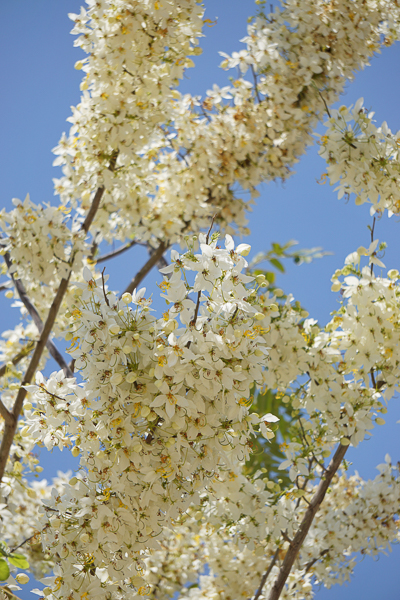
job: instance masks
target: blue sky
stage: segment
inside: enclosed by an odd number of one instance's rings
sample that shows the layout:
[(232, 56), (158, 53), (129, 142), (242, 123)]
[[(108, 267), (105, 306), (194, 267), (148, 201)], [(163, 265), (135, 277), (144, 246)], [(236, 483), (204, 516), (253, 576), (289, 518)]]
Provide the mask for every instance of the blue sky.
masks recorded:
[[(80, 50), (73, 47), (73, 37), (69, 35), (72, 25), (66, 14), (70, 12), (79, 12), (80, 0), (0, 0), (1, 47), (0, 76), (2, 92), (0, 99), (1, 136), (0, 140), (1, 206), (10, 209), (12, 197), (23, 198), (29, 192), (34, 203), (53, 202), (52, 178), (58, 176), (58, 171), (53, 167), (51, 150), (57, 143), (61, 133), (69, 128), (66, 118), (70, 115), (70, 106), (79, 103), (79, 86), (81, 74), (72, 67), (80, 57)], [(330, 291), (330, 278), (334, 270), (341, 267), (346, 256), (360, 245), (368, 246), (369, 236), (367, 225), (371, 223), (368, 206), (356, 207), (353, 201), (338, 200), (332, 188), (316, 183), (325, 167), (315, 147), (310, 148), (297, 167), (295, 175), (284, 184), (272, 182), (261, 186), (261, 197), (250, 215), (251, 242), (254, 253), (269, 248), (272, 241), (283, 242), (293, 238), (299, 241), (299, 246), (308, 248), (319, 246), (333, 253), (309, 265), (296, 266), (289, 264), (285, 275), (278, 277), (278, 283), (302, 302), (313, 317), (324, 323), (329, 319), (329, 313), (337, 307), (338, 297)], [(255, 12), (252, 0), (206, 0), (207, 18), (218, 18), (217, 26), (205, 30), (206, 38), (202, 40), (203, 55), (196, 59), (196, 69), (189, 70), (182, 86), (182, 90), (202, 95), (215, 83), (222, 85), (228, 83), (228, 74), (217, 67), (221, 60), (217, 51), (231, 52), (241, 48), (239, 41), (246, 33), (246, 19)], [(393, 131), (400, 129), (400, 115), (397, 107), (400, 88), (400, 44), (385, 50), (373, 60), (371, 66), (357, 75), (354, 82), (348, 84), (340, 103), (352, 104), (362, 95), (367, 107), (375, 111), (378, 124), (385, 120)], [(319, 600), (374, 600), (378, 597), (387, 600), (396, 600), (400, 597), (399, 550), (397, 546), (389, 557), (382, 556), (375, 564), (368, 556), (357, 567), (352, 582), (345, 586), (319, 591), (315, 597)], [(365, 479), (375, 477), (375, 467), (388, 451), (394, 462), (399, 459), (400, 408), (395, 398), (389, 407), (386, 426), (374, 429), (372, 438), (350, 452), (353, 470), (358, 470)], [(389, 243), (384, 261), (388, 268), (399, 268), (400, 242), (398, 219), (384, 217), (376, 226), (376, 237)], [(145, 257), (135, 250), (115, 261), (111, 271), (110, 286), (121, 290), (134, 273), (129, 273), (130, 265), (140, 265)], [(1, 297), (0, 326), (5, 330), (18, 316), (5, 298)], [(58, 454), (45, 460), (51, 477), (59, 468), (68, 469)], [(28, 584), (20, 594), (23, 599), (31, 597)], [(156, 276), (152, 275), (146, 283), (152, 290)]]

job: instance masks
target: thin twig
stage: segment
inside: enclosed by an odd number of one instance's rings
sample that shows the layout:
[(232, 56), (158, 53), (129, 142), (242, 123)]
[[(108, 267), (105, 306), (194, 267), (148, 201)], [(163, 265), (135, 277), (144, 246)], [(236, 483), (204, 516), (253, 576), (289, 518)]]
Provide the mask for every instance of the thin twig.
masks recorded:
[(135, 276), (125, 290), (124, 293), (132, 293), (138, 286), (153, 267), (162, 257), (165, 251), (168, 249), (169, 245), (168, 243), (163, 241), (160, 244), (158, 248), (153, 252), (148, 260), (145, 264)]
[(268, 577), (272, 570), (275, 564), (279, 554), (280, 548), (278, 547), (267, 570), (263, 576), (261, 580), (260, 585), (255, 594), (253, 598), (253, 600), (258, 600), (258, 599), (261, 594)]
[(137, 240), (132, 240), (132, 241), (114, 251), (108, 253), (103, 255), (96, 259), (94, 259), (97, 264), (106, 261), (115, 257), (123, 253), (129, 249), (133, 246), (137, 244)]
[(212, 217), (210, 226), (206, 236), (206, 244), (210, 243), (209, 242), (209, 238), (214, 222), (217, 215), (217, 213), (215, 213)]
[[(190, 322), (190, 326), (194, 327), (196, 324), (197, 319), (199, 311), (201, 295), (202, 291), (199, 291), (197, 296), (197, 300), (194, 314), (193, 318)], [(209, 238), (217, 213), (213, 215), (209, 229), (206, 236), (206, 244), (210, 243), (209, 242)], [(190, 343), (189, 341), (187, 347), (190, 347)]]
[(323, 102), (325, 106), (326, 111), (329, 117), (330, 118), (331, 118), (331, 114), (328, 106), (326, 101), (323, 96), (320, 90), (318, 88), (319, 95), (320, 95)]
[(326, 549), (322, 551), (318, 557), (313, 559), (307, 563), (306, 567), (305, 568), (305, 573), (306, 573), (311, 569), (314, 564), (320, 560), (323, 556), (329, 552), (329, 549)]
[[(22, 348), (23, 349), (8, 362), (13, 362), (13, 365), (16, 365), (32, 351), (34, 347), (34, 343), (35, 342), (31, 341)], [(0, 368), (0, 378), (3, 377), (6, 373), (8, 368), (7, 363), (3, 364)]]
[(41, 533), (40, 531), (36, 531), (36, 532), (22, 542), (11, 550), (10, 552), (13, 553), (24, 545), (31, 540), (36, 537)]
[(278, 600), (288, 577), (295, 560), (302, 546), (320, 506), (323, 501), (329, 486), (343, 459), (349, 446), (344, 446), (340, 444), (337, 449), (325, 473), (325, 477), (321, 481), (304, 515), (303, 519), (297, 532), (289, 546), (278, 575), (272, 587), (268, 600)]
[(290, 545), (292, 543), (292, 541), (287, 534), (286, 531), (281, 530), (281, 534), (284, 540), (288, 542), (289, 542)]
[(259, 104), (260, 102), (261, 104), (261, 99), (259, 93), (258, 87), (257, 76), (255, 72), (253, 64), (250, 65), (253, 76), (254, 82), (254, 87)]
[(106, 303), (109, 308), (110, 306), (110, 305), (106, 292), (105, 288), (105, 284), (104, 273), (106, 268), (104, 266), (102, 273), (101, 272), (102, 279), (102, 283), (103, 293), (105, 300)]
[[(303, 434), (303, 438), (308, 450), (311, 454), (315, 462), (320, 466), (324, 473), (326, 469), (325, 465), (318, 460), (315, 455), (308, 442), (307, 441), (305, 431), (301, 421), (301, 420), (300, 416), (298, 420)], [(310, 469), (311, 470), (312, 463), (311, 462)]]
[[(374, 239), (374, 233), (376, 221), (376, 217), (374, 215), (373, 222), (370, 232), (371, 230), (371, 244), (373, 243)], [(370, 271), (371, 276), (373, 273), (374, 264), (372, 263), (371, 262)]]
[(1, 284), (0, 287), (0, 292), (5, 291), (10, 289), (8, 283), (4, 283), (6, 284)]

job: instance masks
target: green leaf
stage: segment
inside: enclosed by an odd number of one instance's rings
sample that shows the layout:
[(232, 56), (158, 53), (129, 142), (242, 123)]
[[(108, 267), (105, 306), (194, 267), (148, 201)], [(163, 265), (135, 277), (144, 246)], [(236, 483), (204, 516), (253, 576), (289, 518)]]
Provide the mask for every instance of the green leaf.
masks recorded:
[(0, 581), (4, 581), (7, 580), (10, 574), (10, 570), (6, 560), (2, 557), (0, 557)]
[(269, 284), (273, 284), (275, 281), (275, 274), (274, 272), (270, 272), (266, 271), (264, 274), (266, 279), (267, 280)]
[(13, 553), (9, 555), (9, 562), (16, 567), (22, 569), (28, 569), (29, 567), (29, 563), (26, 558), (26, 557), (21, 554)]
[(268, 260), (271, 264), (281, 272), (284, 273), (285, 271), (285, 270), (282, 264), (279, 260), (275, 258), (272, 258)]

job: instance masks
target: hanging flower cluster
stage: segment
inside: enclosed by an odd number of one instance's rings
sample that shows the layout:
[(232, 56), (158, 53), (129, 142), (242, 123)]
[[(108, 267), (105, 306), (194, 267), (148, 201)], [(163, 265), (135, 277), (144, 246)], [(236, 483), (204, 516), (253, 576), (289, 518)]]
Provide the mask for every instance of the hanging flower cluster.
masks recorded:
[[(170, 598), (179, 590), (182, 599), (251, 597), (271, 561), (270, 577), (260, 598), (266, 597), (317, 488), (313, 482), (326, 476), (325, 462), (336, 445), (358, 445), (375, 424), (384, 424), (385, 402), (397, 391), (400, 359), (400, 275), (393, 269), (384, 277), (374, 276), (373, 265), (381, 266), (376, 242), (349, 255), (343, 268), (333, 274), (333, 291), (341, 291), (344, 302), (324, 329), (282, 292), (262, 293), (266, 277), (246, 274), (249, 245), (235, 246), (229, 231), (246, 231), (246, 203), (234, 194), (235, 183), (256, 197), (255, 186), (264, 180), (285, 178), (310, 141), (318, 117), (343, 89), (344, 82), (381, 47), (399, 38), (400, 8), (387, 0), (356, 2), (349, 0), (288, 0), (268, 18), (262, 13), (249, 24), (245, 50), (224, 56), (223, 69), (239, 67), (240, 75), (230, 86), (209, 90), (205, 99), (180, 94), (176, 88), (186, 68), (191, 67), (203, 23), (203, 7), (195, 0), (88, 0), (88, 9), (72, 16), (78, 44), (89, 56), (75, 65), (84, 72), (81, 103), (73, 111), (71, 131), (54, 150), (64, 175), (54, 183), (62, 204), (57, 208), (16, 201), (14, 211), (1, 213), (2, 251), (9, 256), (9, 273), (20, 279), (45, 318), (60, 283), (73, 269), (75, 281), (65, 293), (52, 331), (71, 341), (69, 351), (82, 380), (55, 372), (48, 378), (37, 372), (36, 385), (23, 385), (28, 392), (2, 485), (1, 536), (11, 545), (18, 545), (23, 532), (40, 535), (44, 550), (29, 549), (37, 574), (55, 563), (43, 593), (51, 600)], [(328, 586), (349, 576), (355, 552), (378, 553), (398, 537), (399, 478), (388, 457), (374, 483), (342, 476), (335, 479), (301, 549), (281, 598), (312, 598), (312, 577)], [(356, 193), (358, 203), (371, 202), (373, 210), (398, 214), (398, 138), (385, 125), (377, 129), (358, 101), (355, 108), (334, 110), (320, 145), (331, 183), (339, 182), (339, 193)], [(152, 246), (188, 242), (186, 253), (171, 252), (171, 264), (162, 270), (161, 295), (168, 305), (161, 319), (155, 316), (143, 289), (117, 296), (106, 288), (106, 278), (83, 266), (101, 241), (136, 239)], [(250, 413), (255, 385), (277, 391), (279, 398), (293, 407), (293, 437), (281, 447), (292, 484), (286, 489), (258, 473), (251, 479), (241, 473), (256, 433), (272, 440), (277, 415)], [(5, 333), (0, 349), (5, 365), (2, 395), (3, 436), (28, 364), (38, 338), (31, 323)], [(23, 471), (41, 472), (32, 450), (36, 443), (69, 451), (81, 462), (76, 477), (59, 475), (50, 494), (48, 483), (28, 484)], [(102, 201), (93, 222), (91, 247), (85, 242), (82, 224), (96, 197)], [(224, 249), (218, 246), (218, 235), (197, 234), (209, 225), (211, 216), (227, 232)], [(201, 565), (208, 563), (211, 573), (198, 577)], [(33, 517), (44, 498), (44, 515)], [(43, 354), (37, 368), (43, 369), (48, 355)], [(359, 266), (366, 255), (369, 266)], [(245, 79), (250, 68), (254, 81)], [(197, 580), (197, 587), (182, 587)]]
[[(344, 473), (336, 478), (304, 543), (295, 566), (288, 579), (288, 584), (280, 596), (285, 599), (310, 600), (314, 597), (313, 580), (328, 587), (348, 580), (357, 561), (355, 553), (374, 556), (381, 552), (390, 549), (390, 544), (399, 540), (397, 517), (400, 489), (399, 469), (391, 464), (390, 457), (386, 456), (385, 462), (378, 467), (379, 473), (374, 480), (364, 481), (357, 475), (347, 477)], [(210, 527), (206, 520), (197, 520), (194, 510), (183, 525), (179, 525), (164, 542), (163, 546), (148, 559), (152, 583), (157, 586), (156, 598), (172, 598), (176, 593), (179, 599), (222, 598), (252, 597), (269, 564), (273, 566), (260, 598), (267, 599), (287, 551), (291, 534), (290, 528), (286, 533), (286, 540), (278, 533), (271, 533), (280, 526), (285, 530), (288, 523), (279, 515), (264, 523), (264, 536), (262, 544), (253, 549), (222, 527)], [(299, 524), (308, 506), (282, 495), (278, 502), (282, 512), (292, 512)], [(208, 565), (209, 572), (200, 575), (191, 569), (200, 563)], [(311, 485), (306, 496), (311, 496), (316, 487)], [(200, 538), (203, 544), (195, 543)], [(261, 481), (256, 480), (261, 488)]]
[(312, 130), (325, 106), (336, 100), (346, 81), (358, 68), (363, 68), (382, 44), (388, 45), (398, 37), (399, 9), (388, 1), (358, 3), (348, 0), (328, 4), (322, 0), (285, 2), (281, 11), (267, 17), (260, 14), (249, 26), (245, 49), (225, 57), (223, 68), (238, 67), (243, 74), (251, 67), (256, 79), (254, 84), (242, 77), (222, 89), (215, 85), (202, 102), (199, 97), (180, 94), (175, 88), (185, 68), (193, 64), (189, 56), (202, 52), (196, 45), (202, 26), (202, 7), (193, 1), (119, 2), (90, 3), (90, 8), (72, 16), (79, 39), (75, 42), (91, 56), (76, 65), (87, 73), (81, 86), (84, 91), (81, 103), (73, 112), (70, 136), (63, 138), (56, 150), (56, 165), (63, 165), (64, 176), (54, 183), (63, 204), (80, 199), (84, 212), (98, 187), (105, 186), (104, 201), (95, 221), (100, 236), (109, 241), (131, 237), (144, 240), (167, 239), (176, 243), (190, 230), (196, 232), (205, 227), (211, 215), (217, 214), (216, 222), (230, 233), (237, 227), (246, 233), (245, 202), (235, 196), (231, 187), (236, 183), (256, 197), (255, 186), (262, 181), (287, 177), (291, 167), (312, 141)]
[[(60, 207), (35, 205), (30, 199), (28, 195), (23, 202), (17, 199), (12, 200), (15, 207), (10, 213), (3, 210), (1, 214), (0, 225), (5, 237), (1, 241), (2, 253), (8, 252), (12, 263), (9, 269), (9, 274), (13, 274), (18, 278), (28, 282), (35, 281), (47, 285), (68, 275), (70, 268), (69, 262), (73, 252), (75, 256), (79, 251), (81, 258), (84, 252), (88, 253), (82, 234), (79, 228), (80, 223), (75, 219), (69, 228), (66, 222), (70, 209), (64, 206)], [(76, 265), (80, 271), (82, 261), (77, 261)]]
[(399, 154), (400, 132), (393, 134), (385, 122), (378, 128), (374, 123), (373, 112), (368, 113), (363, 106), (363, 97), (353, 106), (348, 107), (344, 106), (332, 112), (330, 117), (326, 124), (328, 132), (320, 138), (321, 149), (319, 154), (327, 161), (327, 171), (323, 176), (324, 180), (328, 176), (331, 184), (339, 183), (336, 189), (340, 199), (344, 195), (356, 194), (355, 202), (358, 206), (367, 202), (371, 204), (371, 214), (387, 210), (389, 216), (400, 213), (400, 196), (399, 192), (400, 172)]
[[(157, 548), (164, 527), (180, 516), (192, 502), (200, 501), (199, 492), (217, 479), (229, 479), (232, 466), (248, 457), (249, 439), (261, 418), (248, 413), (253, 382), (260, 382), (267, 357), (262, 324), (264, 316), (258, 309), (257, 296), (247, 285), (253, 279), (241, 272), (248, 266), (242, 255), (250, 250), (246, 243), (235, 248), (231, 236), (226, 236), (225, 249), (218, 248), (216, 239), (208, 244), (205, 236), (200, 236), (200, 254), (191, 249), (182, 256), (172, 251), (173, 263), (163, 271), (172, 275), (160, 285), (169, 307), (163, 318), (156, 320), (142, 290), (132, 296), (125, 293), (120, 301), (104, 288), (104, 280), (95, 280), (88, 269), (84, 274), (87, 283), (79, 285), (79, 300), (71, 313), (73, 334), (71, 352), (86, 381), (82, 386), (56, 372), (46, 381), (39, 376), (36, 386), (29, 386), (33, 409), (27, 413), (27, 434), (45, 444), (47, 448), (75, 446), (73, 452), (81, 455), (82, 476), (70, 481), (63, 496), (54, 498), (43, 537), (45, 545), (62, 559), (57, 585), (52, 588), (56, 597), (63, 597), (65, 586), (71, 587), (71, 580), (64, 575), (77, 563), (82, 566), (76, 575), (75, 598), (87, 590), (106, 597), (109, 584), (125, 590), (146, 586), (140, 575), (142, 555), (148, 548)], [(261, 419), (265, 433), (273, 434), (266, 424), (278, 420), (272, 414)], [(192, 285), (188, 281), (190, 272), (196, 273)]]

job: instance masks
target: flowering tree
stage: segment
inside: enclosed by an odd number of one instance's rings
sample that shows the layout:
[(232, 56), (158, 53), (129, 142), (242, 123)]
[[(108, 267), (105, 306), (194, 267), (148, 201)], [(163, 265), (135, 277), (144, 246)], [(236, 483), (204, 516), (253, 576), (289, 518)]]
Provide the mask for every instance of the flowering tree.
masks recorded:
[[(376, 555), (397, 539), (400, 476), (387, 457), (373, 483), (339, 471), (348, 447), (358, 445), (382, 416), (399, 383), (400, 275), (396, 269), (375, 273), (375, 266), (384, 269), (374, 235), (375, 220), (381, 213), (400, 214), (398, 136), (384, 124), (378, 128), (360, 100), (354, 107), (329, 110), (345, 83), (380, 47), (396, 40), (400, 30), (400, 9), (395, 1), (289, 0), (271, 15), (261, 11), (249, 24), (244, 50), (224, 56), (223, 69), (239, 71), (229, 87), (214, 86), (204, 99), (178, 92), (179, 81), (197, 53), (204, 23), (203, 8), (196, 0), (87, 0), (88, 8), (71, 15), (78, 44), (88, 55), (74, 66), (83, 72), (81, 101), (70, 118), (73, 127), (54, 150), (64, 175), (54, 183), (60, 201), (53, 206), (15, 200), (14, 209), (1, 215), (6, 296), (19, 295), (22, 321), (1, 340), (2, 368), (0, 475), (2, 482), (0, 569), (3, 595), (10, 599), (27, 579), (26, 568), (45, 581), (37, 593), (51, 600), (97, 598), (222, 598), (313, 598), (313, 582), (329, 586), (348, 578), (357, 552)], [(280, 268), (282, 255), (302, 261), (313, 256), (279, 246), (248, 264), (249, 244), (235, 244), (232, 234), (246, 234), (246, 203), (239, 196), (245, 190), (255, 200), (259, 182), (289, 177), (292, 167), (311, 142), (315, 125), (326, 116), (326, 132), (318, 142), (326, 166), (323, 178), (338, 184), (339, 196), (355, 194), (357, 204), (370, 202), (373, 219), (369, 243), (353, 252), (333, 275), (332, 292), (341, 293), (341, 306), (323, 327), (274, 285), (272, 274), (259, 268), (261, 258)], [(147, 247), (150, 256), (120, 296), (109, 288), (103, 262), (139, 244)], [(80, 461), (77, 474), (56, 477), (52, 485), (28, 479), (31, 471), (40, 472), (34, 445), (71, 452)], [(156, 315), (141, 282), (156, 264), (161, 272), (159, 287), (167, 306), (163, 315)], [(46, 378), (42, 373), (50, 355), (61, 368)], [(104, 243), (119, 242), (121, 247), (103, 256)], [(71, 343), (66, 354), (61, 350), (60, 337)], [(279, 446), (273, 441), (280, 423)]]

